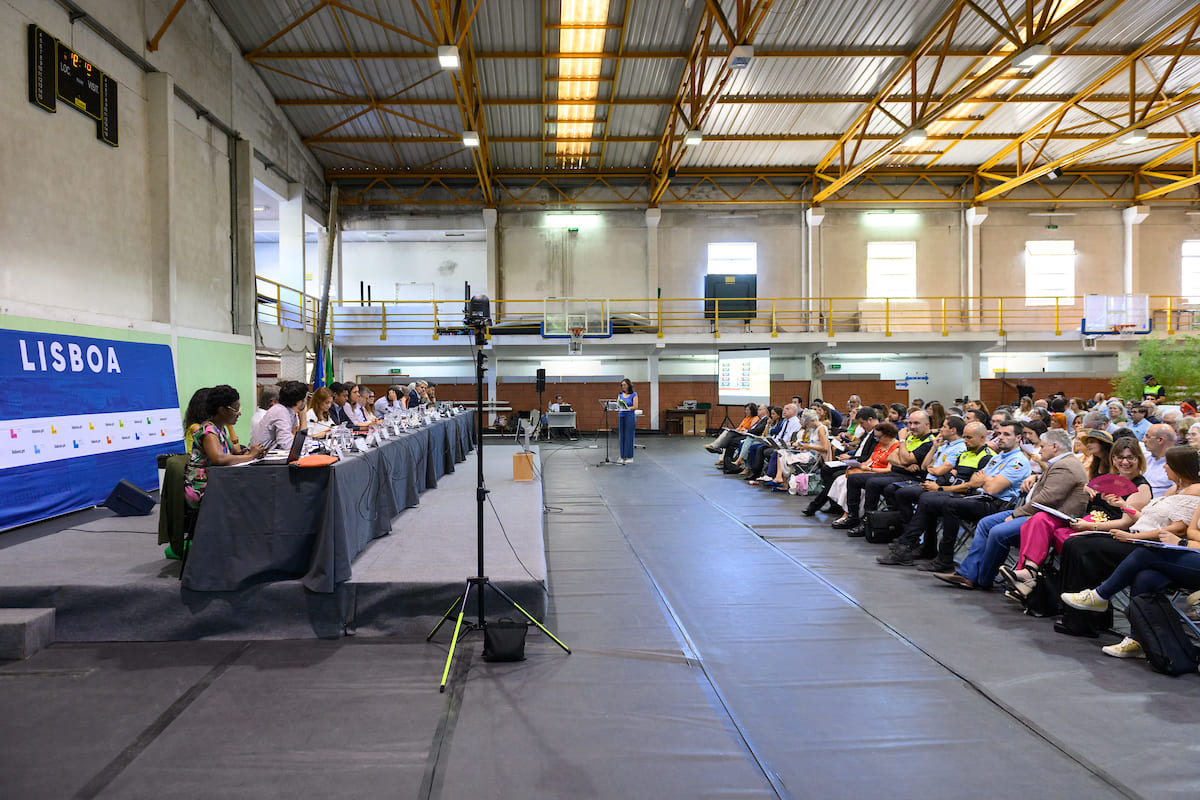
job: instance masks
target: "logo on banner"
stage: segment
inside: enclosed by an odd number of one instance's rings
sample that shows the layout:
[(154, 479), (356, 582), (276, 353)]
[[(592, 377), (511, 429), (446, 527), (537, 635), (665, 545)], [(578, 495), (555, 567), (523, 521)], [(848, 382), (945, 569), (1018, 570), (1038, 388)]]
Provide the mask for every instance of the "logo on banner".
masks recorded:
[[(48, 349), (44, 340), (36, 340), (36, 353), (32, 349), (22, 337), (19, 342), (23, 370), (46, 372), (51, 370), (58, 372), (83, 372), (85, 367), (94, 373), (121, 373), (115, 346), (107, 346), (107, 357), (96, 344), (87, 345), (86, 349), (73, 342), (68, 343), (64, 346), (63, 342), (51, 341)], [(47, 348), (49, 352), (49, 363), (47, 359)]]

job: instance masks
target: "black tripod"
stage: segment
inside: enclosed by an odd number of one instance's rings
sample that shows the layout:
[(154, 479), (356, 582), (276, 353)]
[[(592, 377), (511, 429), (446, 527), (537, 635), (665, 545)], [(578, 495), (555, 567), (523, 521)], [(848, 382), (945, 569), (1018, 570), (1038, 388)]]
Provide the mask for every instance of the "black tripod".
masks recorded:
[[(428, 642), (449, 618), (457, 606), (459, 610), (441, 681), (439, 691), (444, 693), (457, 644), (474, 630), (484, 631), (486, 627), (484, 588), (490, 588), (565, 651), (569, 654), (570, 650), (567, 646), (501, 589), (491, 582), (484, 573), (484, 505), (488, 492), (485, 486), (483, 466), (483, 385), (486, 356), (482, 348), (485, 340), (484, 326), (480, 326), (475, 329), (476, 361), (476, 395), (477, 485), (476, 495), (477, 509), (477, 575), (467, 578), (465, 590), (451, 605), (427, 637)], [(464, 615), (472, 589), (476, 589), (477, 617), (474, 622), (468, 621), (464, 624)]]
[(610, 455), (611, 431), (608, 421), (608, 413), (610, 409), (610, 405), (615, 405), (616, 401), (609, 399), (602, 399), (599, 401), (603, 404), (604, 412), (604, 426), (606, 430), (606, 438), (605, 457), (604, 461), (598, 463), (597, 466), (615, 465), (622, 466), (626, 466), (625, 462), (618, 460), (612, 460)]

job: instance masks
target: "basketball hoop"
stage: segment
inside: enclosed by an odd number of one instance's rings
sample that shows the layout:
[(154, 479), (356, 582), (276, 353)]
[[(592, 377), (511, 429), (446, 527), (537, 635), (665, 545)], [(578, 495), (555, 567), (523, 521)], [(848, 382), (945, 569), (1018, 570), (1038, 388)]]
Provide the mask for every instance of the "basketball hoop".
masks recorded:
[(1129, 341), (1136, 339), (1136, 330), (1137, 326), (1133, 324), (1119, 324), (1111, 326), (1113, 331), (1122, 341)]
[(573, 327), (569, 329), (570, 337), (568, 347), (568, 353), (571, 355), (577, 355), (582, 353), (583, 339), (584, 328), (578, 327)]

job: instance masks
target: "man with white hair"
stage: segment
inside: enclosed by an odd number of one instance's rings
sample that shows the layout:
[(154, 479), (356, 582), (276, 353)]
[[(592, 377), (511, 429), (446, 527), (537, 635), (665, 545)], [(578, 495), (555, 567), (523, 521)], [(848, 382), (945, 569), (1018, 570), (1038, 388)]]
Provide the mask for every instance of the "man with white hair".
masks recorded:
[(1157, 498), (1162, 496), (1175, 485), (1166, 475), (1166, 451), (1176, 444), (1177, 439), (1174, 428), (1165, 423), (1159, 423), (1148, 428), (1142, 440), (1142, 447), (1146, 460), (1146, 469), (1143, 475), (1151, 487), (1153, 496)]

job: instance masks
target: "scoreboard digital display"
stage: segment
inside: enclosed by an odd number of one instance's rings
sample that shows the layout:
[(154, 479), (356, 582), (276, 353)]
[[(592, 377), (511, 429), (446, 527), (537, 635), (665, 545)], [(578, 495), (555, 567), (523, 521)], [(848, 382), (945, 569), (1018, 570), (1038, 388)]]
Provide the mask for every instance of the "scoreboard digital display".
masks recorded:
[(114, 147), (118, 146), (118, 86), (116, 82), (88, 60), (35, 25), (28, 27), (29, 55), (29, 96), (31, 102), (49, 112), (56, 113), (59, 98), (96, 121), (97, 138)]

